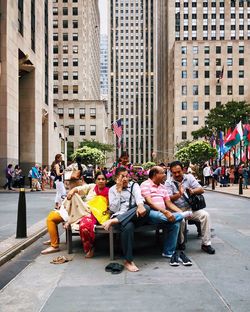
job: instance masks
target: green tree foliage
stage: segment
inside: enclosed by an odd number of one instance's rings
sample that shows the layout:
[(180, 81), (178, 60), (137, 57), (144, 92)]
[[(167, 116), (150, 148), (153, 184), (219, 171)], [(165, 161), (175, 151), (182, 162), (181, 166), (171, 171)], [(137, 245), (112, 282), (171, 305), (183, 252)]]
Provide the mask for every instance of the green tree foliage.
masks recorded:
[(73, 160), (76, 156), (81, 156), (82, 160), (82, 163), (86, 165), (90, 164), (95, 165), (103, 165), (105, 162), (105, 156), (103, 152), (96, 148), (91, 148), (87, 146), (83, 146), (82, 148), (76, 149), (72, 156)]
[(142, 164), (143, 169), (146, 170), (147, 170), (156, 165), (156, 163), (154, 162), (149, 161), (147, 162)]
[(114, 150), (114, 145), (102, 143), (98, 141), (92, 140), (88, 140), (84, 139), (83, 142), (80, 143), (79, 148), (81, 148), (85, 146), (92, 148), (96, 148), (103, 152), (105, 154), (107, 152), (113, 152)]
[(197, 141), (190, 143), (188, 146), (184, 147), (178, 151), (175, 155), (177, 159), (186, 164), (190, 162), (193, 164), (197, 164), (197, 165), (201, 166), (207, 161), (212, 158), (213, 158), (217, 157), (217, 153), (216, 149), (211, 147), (209, 143), (202, 141)]
[(185, 141), (182, 141), (176, 144), (176, 147), (177, 151), (183, 148), (188, 146), (192, 141), (187, 140), (183, 140)]
[(249, 122), (250, 111), (250, 107), (249, 103), (243, 102), (230, 101), (225, 104), (212, 109), (210, 111), (205, 121), (205, 126), (197, 130), (192, 132), (193, 137), (196, 139), (203, 137), (211, 136), (213, 132), (217, 133), (220, 131), (224, 131), (230, 128), (234, 128), (239, 122), (241, 120), (243, 124)]

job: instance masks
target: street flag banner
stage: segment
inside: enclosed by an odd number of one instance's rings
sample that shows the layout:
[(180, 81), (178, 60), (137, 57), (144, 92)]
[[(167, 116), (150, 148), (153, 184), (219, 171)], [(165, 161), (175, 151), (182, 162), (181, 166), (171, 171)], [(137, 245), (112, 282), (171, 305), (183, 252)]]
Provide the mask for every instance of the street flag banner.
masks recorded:
[(225, 142), (225, 146), (229, 148), (233, 147), (234, 146), (240, 142), (243, 138), (243, 134), (242, 125), (241, 121), (240, 121), (235, 128), (231, 134), (230, 134)]
[(219, 148), (217, 149), (218, 153), (218, 155), (222, 158), (223, 158), (225, 154), (229, 151), (230, 148), (226, 146), (225, 147), (223, 136), (224, 138), (223, 133), (221, 130), (219, 133)]
[(120, 119), (116, 121), (112, 124), (112, 128), (115, 134), (118, 138), (121, 138), (122, 136), (122, 119)]

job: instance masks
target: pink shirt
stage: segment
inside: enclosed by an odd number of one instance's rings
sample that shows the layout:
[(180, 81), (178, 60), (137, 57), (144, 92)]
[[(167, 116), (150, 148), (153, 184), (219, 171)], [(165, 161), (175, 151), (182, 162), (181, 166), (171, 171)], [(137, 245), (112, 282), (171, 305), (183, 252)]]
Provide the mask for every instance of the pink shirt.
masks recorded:
[(159, 185), (154, 184), (152, 180), (150, 179), (149, 179), (145, 181), (140, 185), (143, 198), (144, 197), (148, 197), (149, 195), (154, 203), (155, 204), (164, 209), (166, 208), (165, 205), (165, 200), (169, 200), (170, 198), (166, 189), (164, 185), (161, 184)]

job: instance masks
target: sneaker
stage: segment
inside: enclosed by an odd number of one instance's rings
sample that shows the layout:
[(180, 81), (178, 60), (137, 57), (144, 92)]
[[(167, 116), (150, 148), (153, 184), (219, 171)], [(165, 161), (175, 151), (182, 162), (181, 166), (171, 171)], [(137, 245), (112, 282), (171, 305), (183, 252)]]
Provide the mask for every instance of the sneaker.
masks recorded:
[(210, 245), (203, 245), (202, 244), (201, 249), (209, 254), (215, 254), (215, 249)]
[(170, 261), (170, 265), (173, 266), (179, 266), (179, 257), (178, 252), (174, 252), (174, 253), (171, 258)]
[(179, 258), (183, 265), (186, 266), (192, 266), (192, 261), (185, 255), (183, 251), (181, 252), (180, 253)]

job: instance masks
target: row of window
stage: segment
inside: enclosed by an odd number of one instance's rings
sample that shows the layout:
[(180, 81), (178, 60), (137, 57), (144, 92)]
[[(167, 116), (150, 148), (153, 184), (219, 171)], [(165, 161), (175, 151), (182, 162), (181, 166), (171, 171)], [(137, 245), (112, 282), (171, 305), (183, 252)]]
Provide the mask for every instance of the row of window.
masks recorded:
[[(67, 20), (62, 20), (62, 27), (66, 29), (67, 28), (69, 28), (69, 21)], [(54, 29), (58, 28), (58, 20), (53, 20), (53, 27)], [(78, 28), (78, 23), (75, 19), (73, 22), (72, 20), (72, 27), (74, 28)]]
[[(79, 118), (81, 119), (85, 119), (86, 115), (86, 109), (84, 108), (79, 108)], [(75, 109), (73, 108), (68, 108), (68, 117), (74, 119), (76, 115), (75, 113)], [(90, 108), (89, 112), (89, 116), (91, 119), (95, 119), (96, 117), (96, 108)], [(60, 119), (63, 119), (64, 115), (64, 108), (58, 108), (58, 114)], [(77, 117), (78, 119), (78, 116)]]
[[(188, 102), (186, 101), (182, 101), (181, 104), (181, 110), (188, 110)], [(194, 110), (199, 110), (199, 102), (197, 101), (193, 101), (192, 106), (193, 110), (196, 111)], [(203, 108), (202, 109), (206, 110), (210, 110), (210, 103), (209, 101), (205, 101), (203, 105)]]
[[(62, 47), (62, 51), (64, 54), (68, 54), (69, 53), (69, 49), (68, 45), (63, 45)], [(73, 46), (72, 47), (72, 53), (74, 54), (78, 54), (78, 47), (79, 46), (75, 45)], [(54, 45), (53, 48), (53, 52), (54, 54), (58, 54), (59, 53), (59, 49), (58, 45)]]
[[(64, 80), (69, 80), (69, 73), (65, 71), (62, 74), (63, 81)], [(78, 80), (78, 73), (77, 71), (73, 71), (72, 74), (72, 79), (74, 80)], [(59, 80), (59, 73), (56, 71), (54, 71), (53, 76), (54, 80)]]
[[(62, 36), (62, 40), (65, 41), (69, 41), (69, 34), (67, 33), (63, 33)], [(72, 36), (72, 40), (74, 41), (78, 41), (78, 33), (73, 33)], [(59, 39), (59, 35), (58, 33), (54, 33), (53, 35), (53, 39), (54, 41), (58, 41)]]
[[(71, 1), (65, 0), (61, 0), (62, 3), (67, 3)], [(74, 3), (77, 3), (79, 1), (77, 0), (71, 0), (73, 4)], [(53, 0), (53, 3), (58, 3), (58, 0)]]
[[(195, 125), (199, 125), (199, 117), (197, 116), (193, 116), (192, 119), (192, 124)], [(187, 125), (187, 118), (186, 116), (182, 116), (181, 119), (181, 125)]]
[[(241, 40), (245, 40), (246, 39), (250, 40), (250, 29), (247, 34), (248, 35), (244, 37), (243, 31), (242, 30), (242, 34), (240, 33), (237, 39)], [(216, 37), (216, 34), (212, 34), (210, 38), (213, 41), (218, 39), (219, 40), (225, 40), (225, 37), (223, 36), (225, 35)], [(186, 40), (197, 40), (197, 36), (195, 34), (194, 36), (192, 35), (191, 39), (189, 39), (188, 35), (184, 36), (183, 35), (183, 40), (188, 41)], [(175, 39), (176, 41), (180, 41), (180, 34), (178, 33), (176, 33)], [(236, 34), (234, 33), (233, 35), (232, 33), (230, 39), (232, 40), (236, 40)], [(209, 40), (209, 37), (207, 35), (203, 36), (203, 40)]]
[[(63, 86), (62, 91), (63, 89), (63, 94), (69, 94), (69, 86), (67, 85), (63, 85), (62, 88)], [(78, 94), (78, 85), (73, 85), (72, 88), (72, 90), (71, 90), (73, 94)], [(58, 94), (59, 92), (59, 87), (58, 85), (54, 85), (53, 88), (53, 92), (54, 94)]]
[[(199, 95), (199, 89), (198, 85), (194, 85), (192, 88), (192, 95)], [(181, 87), (181, 95), (186, 96), (187, 94), (187, 87), (188, 86), (184, 85), (182, 86)], [(242, 85), (238, 86), (238, 95), (244, 95), (244, 87), (245, 86)], [(232, 85), (228, 85), (227, 88), (227, 95), (233, 95), (233, 87)], [(204, 95), (210, 95), (210, 86), (206, 86), (208, 85), (204, 86)], [(216, 85), (216, 95), (221, 95), (222, 90), (221, 85)], [(235, 93), (234, 95), (236, 95)]]
[[(70, 125), (66, 127), (68, 127), (68, 135), (70, 136), (74, 136), (75, 134), (75, 127), (74, 125)], [(80, 125), (79, 128), (79, 135), (81, 136), (85, 136), (86, 134), (86, 125)], [(90, 124), (89, 131), (90, 136), (96, 136), (96, 125), (91, 125)]]
[[(192, 46), (191, 49), (193, 54), (198, 54), (199, 52), (199, 47), (197, 46)], [(215, 53), (217, 54), (221, 54), (222, 52), (222, 48), (221, 46), (217, 46), (215, 47)], [(181, 49), (181, 54), (187, 54), (188, 48), (187, 46), (182, 46)], [(244, 47), (245, 46), (242, 45), (238, 46), (238, 53), (240, 53), (240, 54), (244, 53)], [(208, 54), (210, 53), (210, 46), (204, 46), (204, 54)], [(233, 46), (227, 46), (227, 52), (228, 54), (232, 54), (233, 52)], [(213, 53), (214, 51), (211, 51)]]
[[(63, 7), (62, 10), (62, 14), (64, 15), (68, 15), (69, 13), (69, 8), (67, 7)], [(76, 16), (77, 14), (78, 16), (78, 7), (72, 7), (72, 15)], [(58, 15), (58, 7), (53, 7), (53, 15), (56, 16)]]
[[(199, 72), (197, 70), (193, 70), (192, 73), (192, 79), (198, 79), (199, 77)], [(223, 75), (223, 72), (221, 70), (217, 70), (215, 73), (215, 78), (221, 78), (221, 75)], [(181, 73), (181, 78), (186, 79), (188, 75), (186, 70), (183, 70)], [(229, 78), (233, 78), (233, 71), (228, 69), (226, 77)], [(244, 78), (244, 70), (239, 70), (238, 73), (238, 78)], [(204, 75), (203, 78), (210, 78), (210, 71), (204, 71)], [(214, 72), (213, 75), (214, 77)]]
[[(210, 16), (206, 13), (204, 13), (203, 16), (203, 20), (207, 20), (209, 19), (216, 20), (219, 16), (219, 19), (225, 19), (225, 14), (223, 13), (217, 14), (219, 13), (211, 13)], [(238, 16), (239, 19), (244, 20), (244, 17), (248, 18), (249, 20), (250, 16), (250, 13), (248, 13), (244, 16), (244, 13), (239, 13)], [(187, 13), (183, 13), (183, 19), (185, 23), (185, 20), (188, 20), (190, 15)], [(179, 23), (180, 15), (179, 11), (177, 14), (176, 12), (176, 18), (177, 26)], [(191, 16), (192, 20), (197, 20), (197, 15), (196, 13), (192, 13)], [(236, 19), (236, 15), (235, 13), (231, 13), (231, 20), (232, 20)]]
[[(198, 66), (199, 64), (199, 60), (198, 58), (194, 58), (193, 60), (192, 58), (192, 65), (194, 66)], [(226, 62), (227, 66), (232, 66), (233, 64), (233, 58), (227, 58)], [(185, 67), (187, 66), (187, 58), (182, 58), (181, 63), (182, 66)], [(205, 58), (204, 61), (204, 66), (210, 66), (210, 60), (209, 58)], [(239, 58), (238, 61), (238, 65), (240, 66), (244, 66), (244, 58)], [(221, 66), (221, 59), (216, 59), (216, 66)]]
[[(219, 30), (224, 32), (220, 32), (220, 35), (224, 35), (225, 25), (219, 25)], [(184, 33), (189, 30), (189, 26), (188, 25), (184, 25), (183, 28)], [(216, 25), (211, 25), (210, 29), (213, 31), (216, 31), (217, 27)], [(242, 25), (238, 25), (238, 29), (240, 30), (244, 30), (245, 29), (243, 23)], [(203, 25), (203, 31), (207, 31), (209, 30), (208, 25)], [(192, 25), (191, 29), (192, 31), (196, 31), (197, 29), (197, 25)], [(176, 26), (175, 29), (176, 32), (180, 32), (181, 28), (180, 26)], [(230, 26), (231, 30), (236, 30), (236, 25), (232, 25)], [(250, 25), (247, 25), (246, 29), (249, 30), (250, 30)], [(216, 34), (215, 35), (216, 37)]]
[[(63, 66), (69, 66), (69, 60), (67, 58), (63, 58), (62, 63)], [(53, 66), (59, 66), (59, 60), (58, 58), (54, 58), (53, 61)], [(72, 66), (78, 66), (78, 60), (77, 58), (73, 58), (72, 61)]]
[[(241, 0), (237, 1), (231, 1), (231, 7), (235, 7), (237, 2), (239, 5), (239, 7), (244, 7), (244, 2), (246, 2), (248, 7), (250, 7), (250, 1), (248, 0)], [(203, 3), (203, 7), (208, 7), (209, 2), (208, 1), (204, 1)], [(224, 7), (224, 1), (220, 1), (218, 4), (219, 7)], [(211, 2), (211, 7), (216, 7), (216, 1), (212, 1), (214, 2)], [(180, 1), (176, 1), (175, 6), (176, 7), (180, 7)], [(188, 2), (184, 2), (183, 5), (183, 7), (188, 7), (189, 3)], [(192, 7), (197, 7), (197, 3), (196, 2), (192, 2)]]

